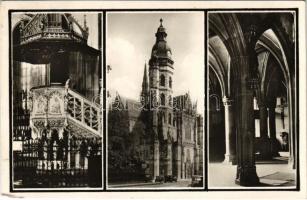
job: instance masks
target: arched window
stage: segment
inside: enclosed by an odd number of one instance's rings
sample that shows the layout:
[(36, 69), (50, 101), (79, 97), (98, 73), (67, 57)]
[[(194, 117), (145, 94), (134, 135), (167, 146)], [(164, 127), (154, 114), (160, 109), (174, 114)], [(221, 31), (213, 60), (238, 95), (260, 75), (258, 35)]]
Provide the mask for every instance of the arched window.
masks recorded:
[(172, 122), (172, 117), (170, 113), (169, 112), (168, 121), (171, 126)]
[(172, 79), (173, 78), (169, 77), (169, 88), (172, 88)]
[(185, 139), (187, 140), (191, 140), (191, 131), (192, 133), (191, 129), (191, 125), (188, 123), (185, 127)]
[(160, 75), (160, 86), (165, 86), (165, 77), (162, 73), (162, 75)]
[(163, 93), (160, 95), (161, 101), (161, 105), (165, 105), (165, 95)]
[(169, 96), (169, 106), (172, 106), (172, 98), (173, 97)]

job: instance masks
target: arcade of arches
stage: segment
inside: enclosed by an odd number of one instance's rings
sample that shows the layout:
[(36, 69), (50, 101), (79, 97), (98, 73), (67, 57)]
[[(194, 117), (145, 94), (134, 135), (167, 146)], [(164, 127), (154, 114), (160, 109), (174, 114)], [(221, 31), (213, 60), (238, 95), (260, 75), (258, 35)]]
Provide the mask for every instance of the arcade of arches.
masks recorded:
[[(234, 168), (231, 182), (243, 186), (254, 186), (263, 185), (259, 172), (268, 164), (277, 172), (282, 165), (288, 174), (295, 174), (297, 158), (297, 152), (296, 148), (298, 133), (296, 124), (297, 120), (297, 111), (295, 49), (295, 13), (287, 12), (280, 13), (276, 12), (268, 13), (209, 13), (209, 57), (208, 67), (209, 78), (209, 175), (213, 177), (218, 174), (216, 170), (230, 167)], [(216, 169), (214, 174), (211, 174), (210, 169)], [(210, 165), (221, 167), (210, 167)]]

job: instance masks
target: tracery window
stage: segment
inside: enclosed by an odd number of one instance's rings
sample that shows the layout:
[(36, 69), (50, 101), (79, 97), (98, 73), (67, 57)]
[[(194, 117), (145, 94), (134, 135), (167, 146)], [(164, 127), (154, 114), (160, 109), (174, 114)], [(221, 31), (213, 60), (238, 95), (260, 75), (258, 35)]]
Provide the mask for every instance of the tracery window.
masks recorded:
[(160, 95), (161, 101), (161, 105), (165, 105), (165, 95), (163, 93)]
[(160, 75), (160, 86), (165, 86), (165, 77), (162, 73), (162, 75)]

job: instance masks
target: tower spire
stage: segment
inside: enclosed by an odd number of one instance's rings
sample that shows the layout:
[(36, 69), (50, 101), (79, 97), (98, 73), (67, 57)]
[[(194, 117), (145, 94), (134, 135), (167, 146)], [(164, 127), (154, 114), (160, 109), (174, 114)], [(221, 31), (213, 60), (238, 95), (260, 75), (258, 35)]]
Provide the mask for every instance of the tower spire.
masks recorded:
[(143, 80), (142, 85), (141, 98), (140, 96), (141, 100), (142, 101), (146, 101), (144, 102), (146, 105), (149, 91), (149, 86), (147, 72), (147, 67), (146, 62), (145, 60), (144, 69)]
[(160, 25), (157, 30), (156, 34), (155, 34), (157, 42), (158, 41), (164, 41), (167, 36), (166, 29), (164, 28), (162, 22), (163, 24), (163, 20), (164, 19), (160, 18)]

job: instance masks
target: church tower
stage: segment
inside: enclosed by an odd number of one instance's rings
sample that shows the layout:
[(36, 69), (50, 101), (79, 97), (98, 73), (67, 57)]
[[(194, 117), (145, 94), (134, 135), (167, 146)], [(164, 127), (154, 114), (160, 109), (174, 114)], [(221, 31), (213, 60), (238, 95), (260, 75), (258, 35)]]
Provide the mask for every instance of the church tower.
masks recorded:
[(167, 35), (166, 30), (163, 26), (163, 20), (160, 18), (160, 24), (155, 35), (156, 37), (156, 41), (152, 49), (151, 57), (149, 61), (149, 83), (150, 99), (152, 118), (152, 124), (154, 136), (154, 177), (161, 175), (172, 175), (172, 145), (174, 132), (173, 123), (173, 106), (172, 108), (173, 100), (173, 73), (174, 69), (173, 66), (174, 62), (171, 57), (172, 55), (171, 49), (168, 45), (166, 39)]

